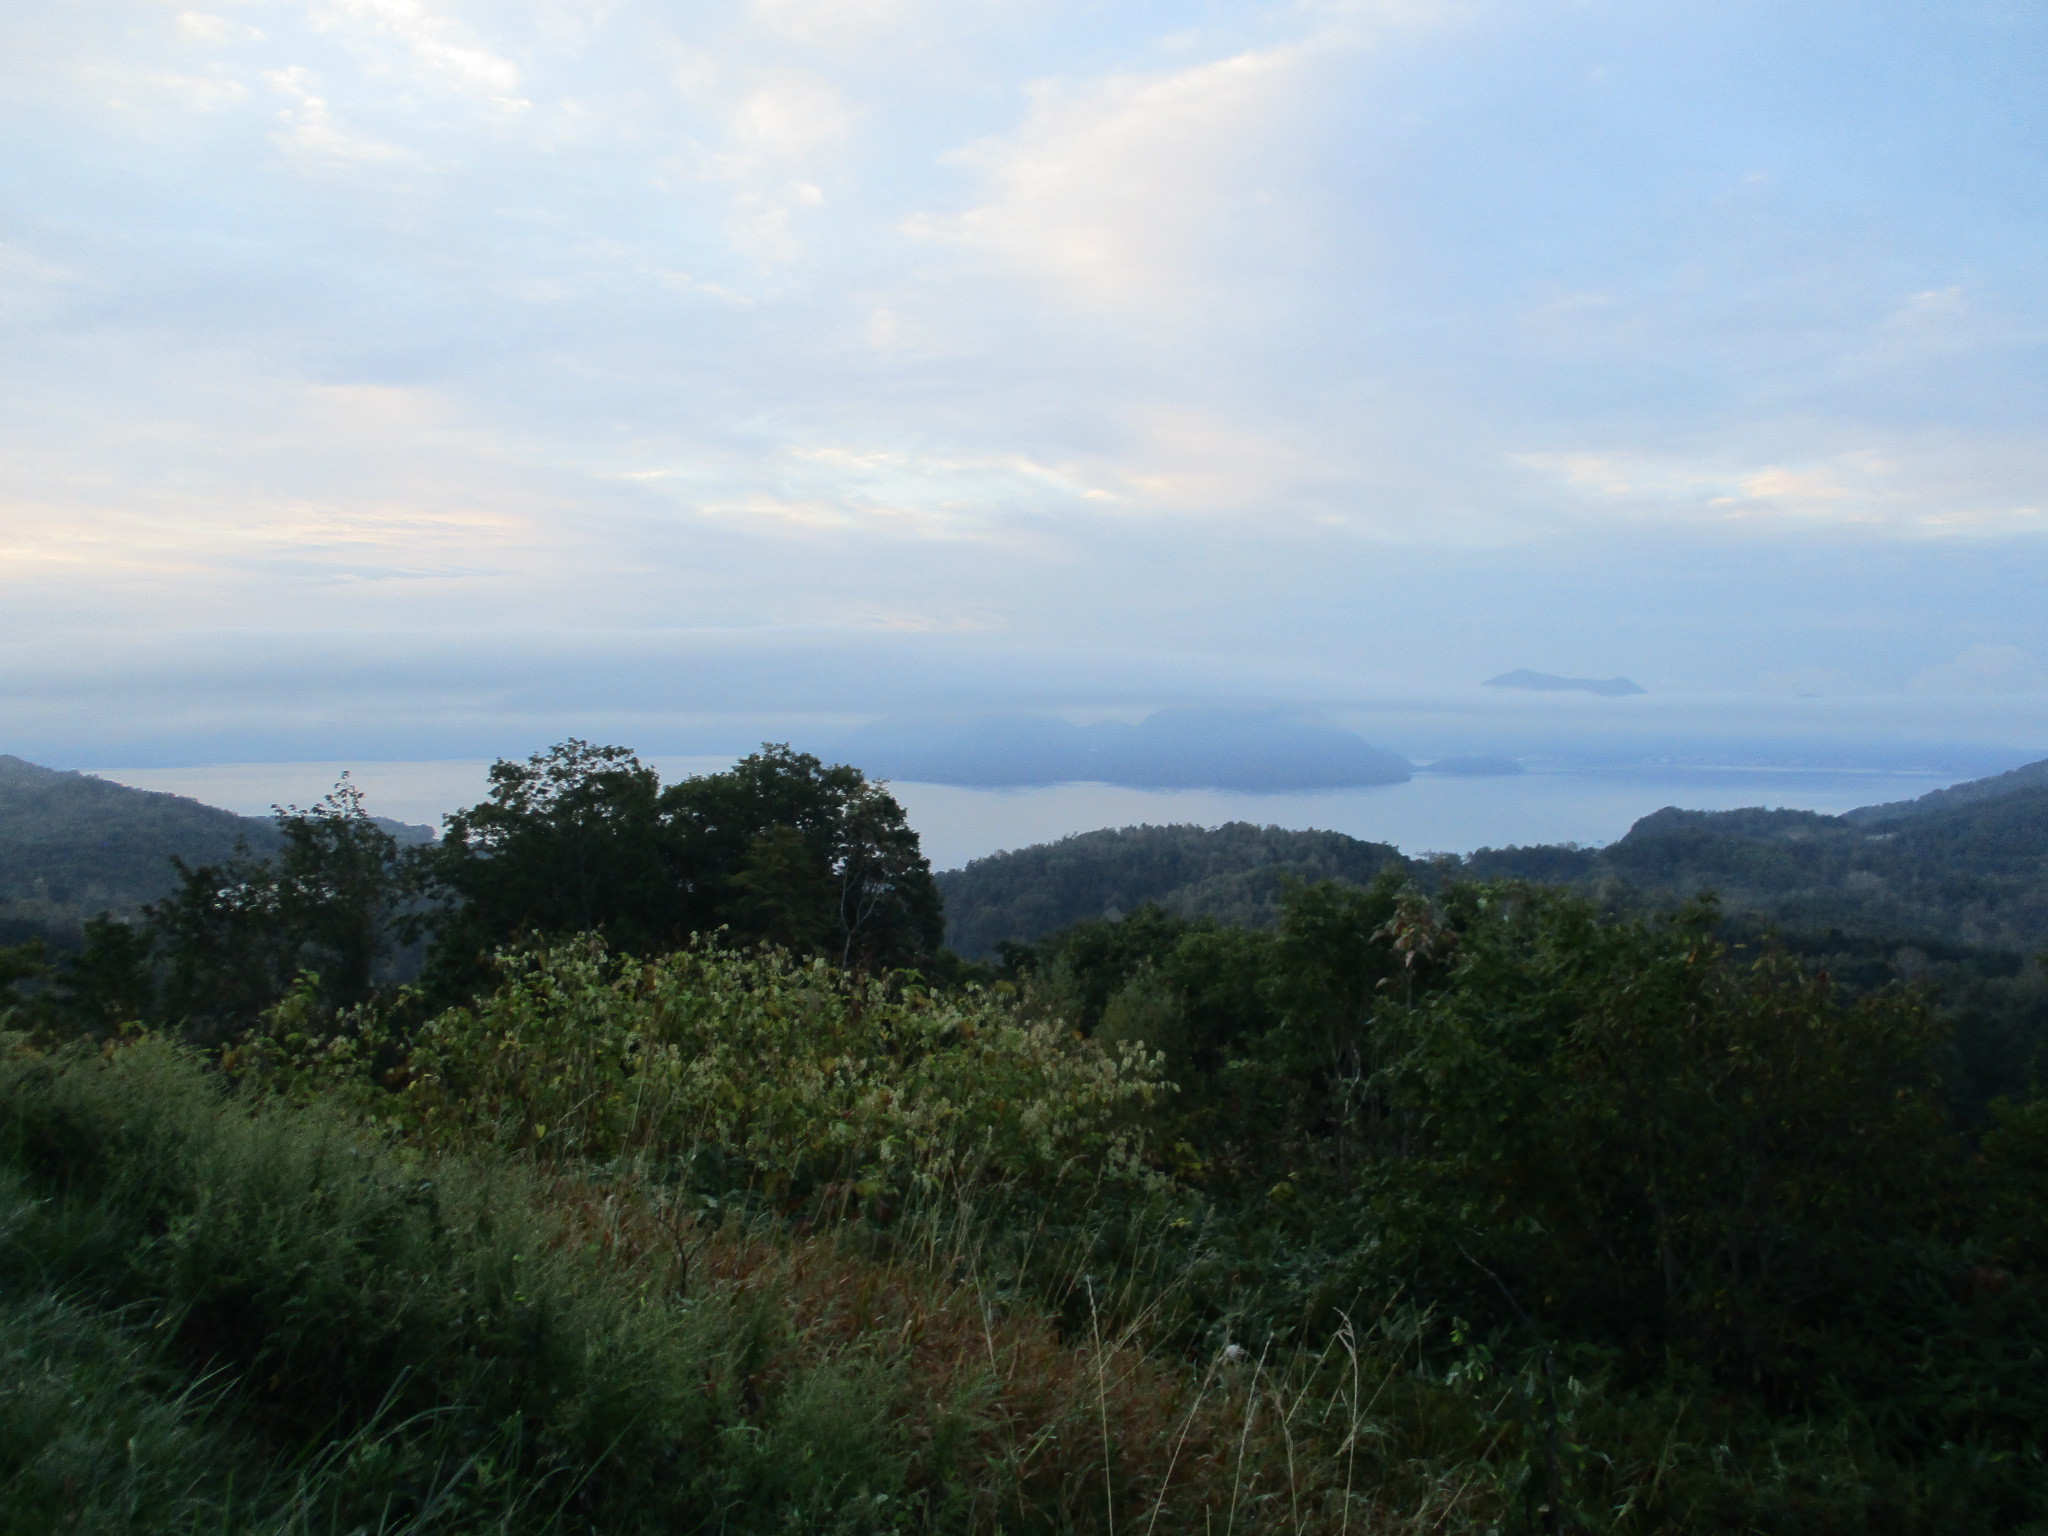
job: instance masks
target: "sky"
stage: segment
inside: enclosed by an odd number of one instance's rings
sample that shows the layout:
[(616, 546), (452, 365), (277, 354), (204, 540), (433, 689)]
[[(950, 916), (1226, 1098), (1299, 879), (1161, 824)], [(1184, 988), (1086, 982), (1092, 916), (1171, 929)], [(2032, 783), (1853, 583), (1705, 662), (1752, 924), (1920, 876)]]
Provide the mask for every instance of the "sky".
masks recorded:
[[(2029, 4), (1715, 0), (1315, 0), (1269, 5), (1157, 0), (735, 0), (731, 3), (397, 0), (72, 1), (0, 10), (0, 747), (58, 766), (519, 756), (572, 732), (666, 754), (733, 752), (764, 738), (827, 741), (881, 718), (1056, 710), (1079, 722), (1206, 702), (1314, 709), (1410, 756), (1470, 750), (1991, 769), (2048, 753), (2048, 155), (2048, 8)], [(1641, 699), (1510, 698), (1479, 683), (1516, 667), (1641, 682)]]

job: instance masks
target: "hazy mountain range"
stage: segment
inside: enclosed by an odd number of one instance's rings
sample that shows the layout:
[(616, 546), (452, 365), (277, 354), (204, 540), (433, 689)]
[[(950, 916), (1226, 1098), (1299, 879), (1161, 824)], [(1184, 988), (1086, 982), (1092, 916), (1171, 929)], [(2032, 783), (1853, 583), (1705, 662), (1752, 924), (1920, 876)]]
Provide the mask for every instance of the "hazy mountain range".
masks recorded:
[(1620, 696), (1645, 694), (1647, 690), (1626, 677), (1599, 679), (1558, 676), (1526, 669), (1519, 669), (1486, 679), (1485, 686), (1538, 691), (1575, 691), (1599, 695)]
[(1301, 832), (1253, 825), (1138, 827), (1092, 832), (975, 861), (937, 877), (946, 901), (948, 942), (969, 957), (985, 957), (1002, 940), (1026, 942), (1082, 919), (1118, 916), (1150, 901), (1185, 916), (1262, 926), (1277, 920), (1286, 883), (1332, 877), (1361, 882), (1392, 862), (1427, 886), (1448, 878), (1520, 878), (1579, 887), (1626, 905), (1666, 905), (1711, 888), (1729, 911), (1797, 929), (1995, 948), (2026, 956), (2048, 945), (2048, 759), (2008, 773), (1934, 792), (1917, 800), (1857, 809), (1841, 816), (1757, 808), (1707, 813), (1667, 807), (1637, 821), (1624, 837), (1603, 848), (1550, 845), (1481, 849), (1466, 857), (1413, 861), (1388, 846), (1329, 832)]

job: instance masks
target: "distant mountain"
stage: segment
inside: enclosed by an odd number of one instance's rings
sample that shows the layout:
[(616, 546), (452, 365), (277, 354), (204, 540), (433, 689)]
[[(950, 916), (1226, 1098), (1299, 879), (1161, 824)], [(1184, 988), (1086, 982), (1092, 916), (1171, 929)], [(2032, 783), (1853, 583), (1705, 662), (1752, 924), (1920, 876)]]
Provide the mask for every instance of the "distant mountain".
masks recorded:
[(1407, 760), (1310, 715), (1270, 709), (1168, 709), (1133, 724), (1115, 721), (1079, 726), (1056, 717), (1004, 715), (957, 721), (888, 721), (869, 726), (833, 746), (834, 753), (878, 778), (989, 787), (1027, 786), (1090, 781), (1144, 788), (1214, 788), (1270, 792), (1404, 782), (1413, 771)]
[(1844, 813), (1843, 820), (1866, 827), (1899, 821), (1998, 798), (2028, 789), (2048, 788), (2048, 760), (2041, 760), (2001, 774), (1936, 790), (1912, 800), (1864, 806)]
[(1717, 890), (1729, 912), (1753, 914), (1792, 930), (1843, 932), (1902, 939), (1919, 938), (2033, 954), (2048, 946), (2048, 761), (1895, 805), (1864, 807), (1837, 817), (1802, 811), (1749, 809), (1710, 813), (1667, 808), (1639, 820), (1621, 840), (1598, 850), (1543, 847), (1480, 850), (1463, 861), (1465, 872), (1482, 877), (1511, 876), (1635, 893), (1636, 900), (1678, 900), (1704, 889)]
[(1002, 940), (1028, 942), (1083, 919), (1120, 916), (1150, 901), (1186, 916), (1209, 916), (1228, 923), (1258, 927), (1277, 922), (1281, 894), (1289, 877), (1309, 882), (1330, 877), (1364, 884), (1388, 863), (1402, 862), (1397, 849), (1335, 833), (1233, 823), (1212, 829), (1195, 826), (1141, 826), (1079, 834), (1051, 843), (990, 856), (936, 876), (946, 903), (948, 946), (970, 958), (988, 958)]
[(1426, 887), (1448, 877), (1525, 880), (1578, 887), (1622, 906), (1662, 907), (1712, 889), (1732, 917), (1809, 935), (1852, 934), (1896, 944), (1937, 943), (2031, 955), (2048, 948), (2048, 761), (1894, 806), (1869, 806), (1843, 815), (1759, 809), (1707, 812), (1665, 808), (1639, 820), (1622, 839), (1601, 849), (1552, 844), (1481, 850), (1457, 861), (1409, 863), (1390, 847), (1327, 832), (1294, 832), (1239, 823), (1215, 829), (1187, 826), (1143, 827), (1088, 833), (983, 859), (937, 877), (947, 903), (948, 943), (965, 956), (986, 957), (1003, 940), (1028, 942), (1081, 919), (1114, 916), (1152, 900), (1180, 913), (1254, 926), (1273, 923), (1287, 877), (1365, 882), (1388, 863), (1401, 863)]
[(1522, 668), (1486, 680), (1485, 686), (1541, 691), (1576, 691), (1599, 695), (1619, 696), (1644, 694), (1648, 691), (1625, 676), (1603, 679), (1563, 677)]
[[(62, 940), (100, 910), (128, 914), (174, 887), (173, 855), (196, 865), (228, 858), (240, 840), (259, 853), (275, 849), (278, 835), (270, 818), (244, 817), (185, 797), (131, 788), (84, 774), (51, 770), (10, 755), (0, 755), (0, 945), (43, 934)], [(406, 842), (432, 839), (432, 829), (381, 822)]]

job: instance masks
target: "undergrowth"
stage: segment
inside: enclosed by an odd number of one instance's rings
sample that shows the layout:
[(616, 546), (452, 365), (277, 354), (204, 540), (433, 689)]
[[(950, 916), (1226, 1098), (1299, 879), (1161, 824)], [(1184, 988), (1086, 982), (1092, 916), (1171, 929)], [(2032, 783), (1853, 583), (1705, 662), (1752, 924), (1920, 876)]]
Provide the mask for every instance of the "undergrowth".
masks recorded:
[[(1958, 1441), (1906, 1458), (1898, 1425), (1848, 1399), (1786, 1410), (1675, 1351), (1655, 1372), (1616, 1348), (1551, 1340), (1533, 1321), (1461, 1310), (1507, 1260), (1481, 1249), (1465, 1292), (1419, 1293), (1391, 1248), (1322, 1249), (1283, 1189), (1235, 1210), (1179, 1173), (1160, 1132), (1173, 1093), (1156, 1054), (1083, 1039), (1028, 1001), (848, 978), (824, 966), (698, 950), (642, 964), (581, 944), (511, 961), (503, 988), (477, 1005), (398, 1028), (398, 1014), (324, 1016), (305, 990), (220, 1064), (148, 1035), (101, 1048), (9, 1038), (0, 1061), (0, 1523), (5, 1532), (954, 1532), (1902, 1532), (2022, 1528), (2042, 1485), (2030, 1441)], [(1989, 1153), (2034, 1168), (2039, 1126), (2019, 1113)], [(2023, 1294), (1985, 1267), (1992, 1299)], [(2036, 1203), (2001, 1218), (2028, 1234)]]

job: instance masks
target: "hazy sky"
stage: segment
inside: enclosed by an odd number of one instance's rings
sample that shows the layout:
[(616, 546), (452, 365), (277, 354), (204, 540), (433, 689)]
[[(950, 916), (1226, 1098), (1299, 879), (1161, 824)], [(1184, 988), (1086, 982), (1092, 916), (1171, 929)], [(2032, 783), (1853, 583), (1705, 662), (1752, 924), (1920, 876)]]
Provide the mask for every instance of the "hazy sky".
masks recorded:
[(572, 728), (661, 752), (716, 751), (823, 720), (960, 708), (1120, 709), (1213, 697), (1324, 705), (1410, 753), (1395, 723), (1510, 667), (1631, 677), (1722, 724), (1855, 700), (1859, 732), (1976, 708), (2000, 741), (2048, 735), (2048, 8), (2038, 4), (1587, 0), (1258, 4), (1015, 0), (769, 0), (724, 4), (243, 0), (201, 8), (100, 0), (6, 6), (0, 25), (0, 748), (63, 763), (522, 753)]

